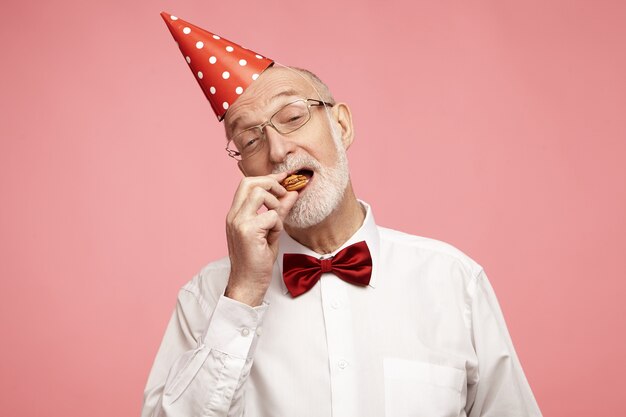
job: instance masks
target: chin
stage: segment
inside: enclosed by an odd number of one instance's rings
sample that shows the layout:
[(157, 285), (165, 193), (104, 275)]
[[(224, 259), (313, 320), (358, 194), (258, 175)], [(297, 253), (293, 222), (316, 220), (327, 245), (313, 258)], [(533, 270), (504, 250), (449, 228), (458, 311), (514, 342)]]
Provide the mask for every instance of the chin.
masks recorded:
[(283, 222), (288, 226), (294, 228), (303, 229), (312, 227), (324, 221), (340, 204), (344, 197), (347, 186), (347, 180), (330, 187), (325, 187), (321, 186), (323, 181), (316, 181), (308, 185), (301, 193), (298, 199)]

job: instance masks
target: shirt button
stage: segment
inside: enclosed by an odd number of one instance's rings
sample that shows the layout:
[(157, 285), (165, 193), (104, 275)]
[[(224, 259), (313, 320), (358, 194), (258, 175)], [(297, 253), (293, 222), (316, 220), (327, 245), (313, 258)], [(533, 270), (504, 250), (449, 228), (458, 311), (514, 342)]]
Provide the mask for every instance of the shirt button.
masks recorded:
[(345, 360), (340, 360), (338, 363), (338, 367), (341, 369), (345, 369), (348, 365), (348, 362)]
[(339, 301), (335, 300), (333, 300), (331, 304), (331, 307), (334, 309), (338, 309), (341, 305)]
[(261, 335), (262, 331), (262, 327), (258, 327), (256, 330), (256, 335), (259, 336)]
[(248, 336), (250, 332), (251, 331), (247, 328), (243, 328), (241, 331), (241, 335), (244, 337)]

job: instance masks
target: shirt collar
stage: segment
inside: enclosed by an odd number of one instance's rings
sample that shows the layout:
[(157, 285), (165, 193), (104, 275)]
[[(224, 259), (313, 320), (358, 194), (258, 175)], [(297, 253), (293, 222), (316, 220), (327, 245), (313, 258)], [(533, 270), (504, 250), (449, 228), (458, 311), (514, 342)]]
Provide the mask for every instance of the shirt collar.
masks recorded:
[(284, 295), (289, 291), (282, 280), (283, 263), (283, 255), (286, 253), (296, 253), (308, 255), (319, 259), (333, 256), (341, 250), (350, 245), (361, 241), (365, 241), (370, 251), (372, 259), (372, 271), (369, 286), (375, 288), (379, 255), (379, 233), (370, 206), (362, 200), (358, 200), (361, 205), (365, 208), (366, 212), (365, 218), (360, 228), (342, 245), (334, 251), (330, 253), (322, 255), (318, 254), (305, 246), (299, 243), (292, 238), (283, 230), (279, 238), (279, 251), (277, 261), (281, 286)]

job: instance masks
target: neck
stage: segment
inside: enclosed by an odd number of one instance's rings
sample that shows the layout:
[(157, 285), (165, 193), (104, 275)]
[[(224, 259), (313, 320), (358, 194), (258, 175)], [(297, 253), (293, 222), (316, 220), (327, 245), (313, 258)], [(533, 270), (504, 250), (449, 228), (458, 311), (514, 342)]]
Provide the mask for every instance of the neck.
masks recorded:
[(350, 183), (349, 182), (341, 202), (333, 212), (321, 222), (311, 227), (302, 229), (290, 227), (285, 224), (285, 230), (294, 240), (307, 247), (319, 254), (324, 254), (332, 252), (338, 248), (350, 238), (362, 225), (365, 217), (365, 210), (357, 200)]

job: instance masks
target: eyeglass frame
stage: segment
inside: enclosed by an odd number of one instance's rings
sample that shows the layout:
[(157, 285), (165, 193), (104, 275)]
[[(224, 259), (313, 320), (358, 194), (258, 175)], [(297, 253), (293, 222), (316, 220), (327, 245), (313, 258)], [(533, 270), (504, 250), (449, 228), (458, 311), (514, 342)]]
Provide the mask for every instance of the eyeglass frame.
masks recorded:
[[(284, 135), (292, 133), (298, 130), (307, 124), (312, 119), (310, 108), (313, 107), (332, 107), (336, 104), (314, 99), (307, 98), (309, 99), (300, 98), (286, 104), (279, 109), (265, 122), (245, 129), (238, 133), (230, 139), (228, 141), (225, 149), (229, 156), (237, 161), (241, 161), (243, 160), (241, 152), (234, 150), (229, 147), (236, 137), (249, 130), (260, 128), (261, 136), (259, 140), (266, 140), (265, 126), (271, 126), (280, 134)], [(282, 132), (273, 124), (272, 120), (276, 115), (287, 107), (300, 101), (306, 102), (309, 115), (308, 119), (300, 126), (287, 132)]]

